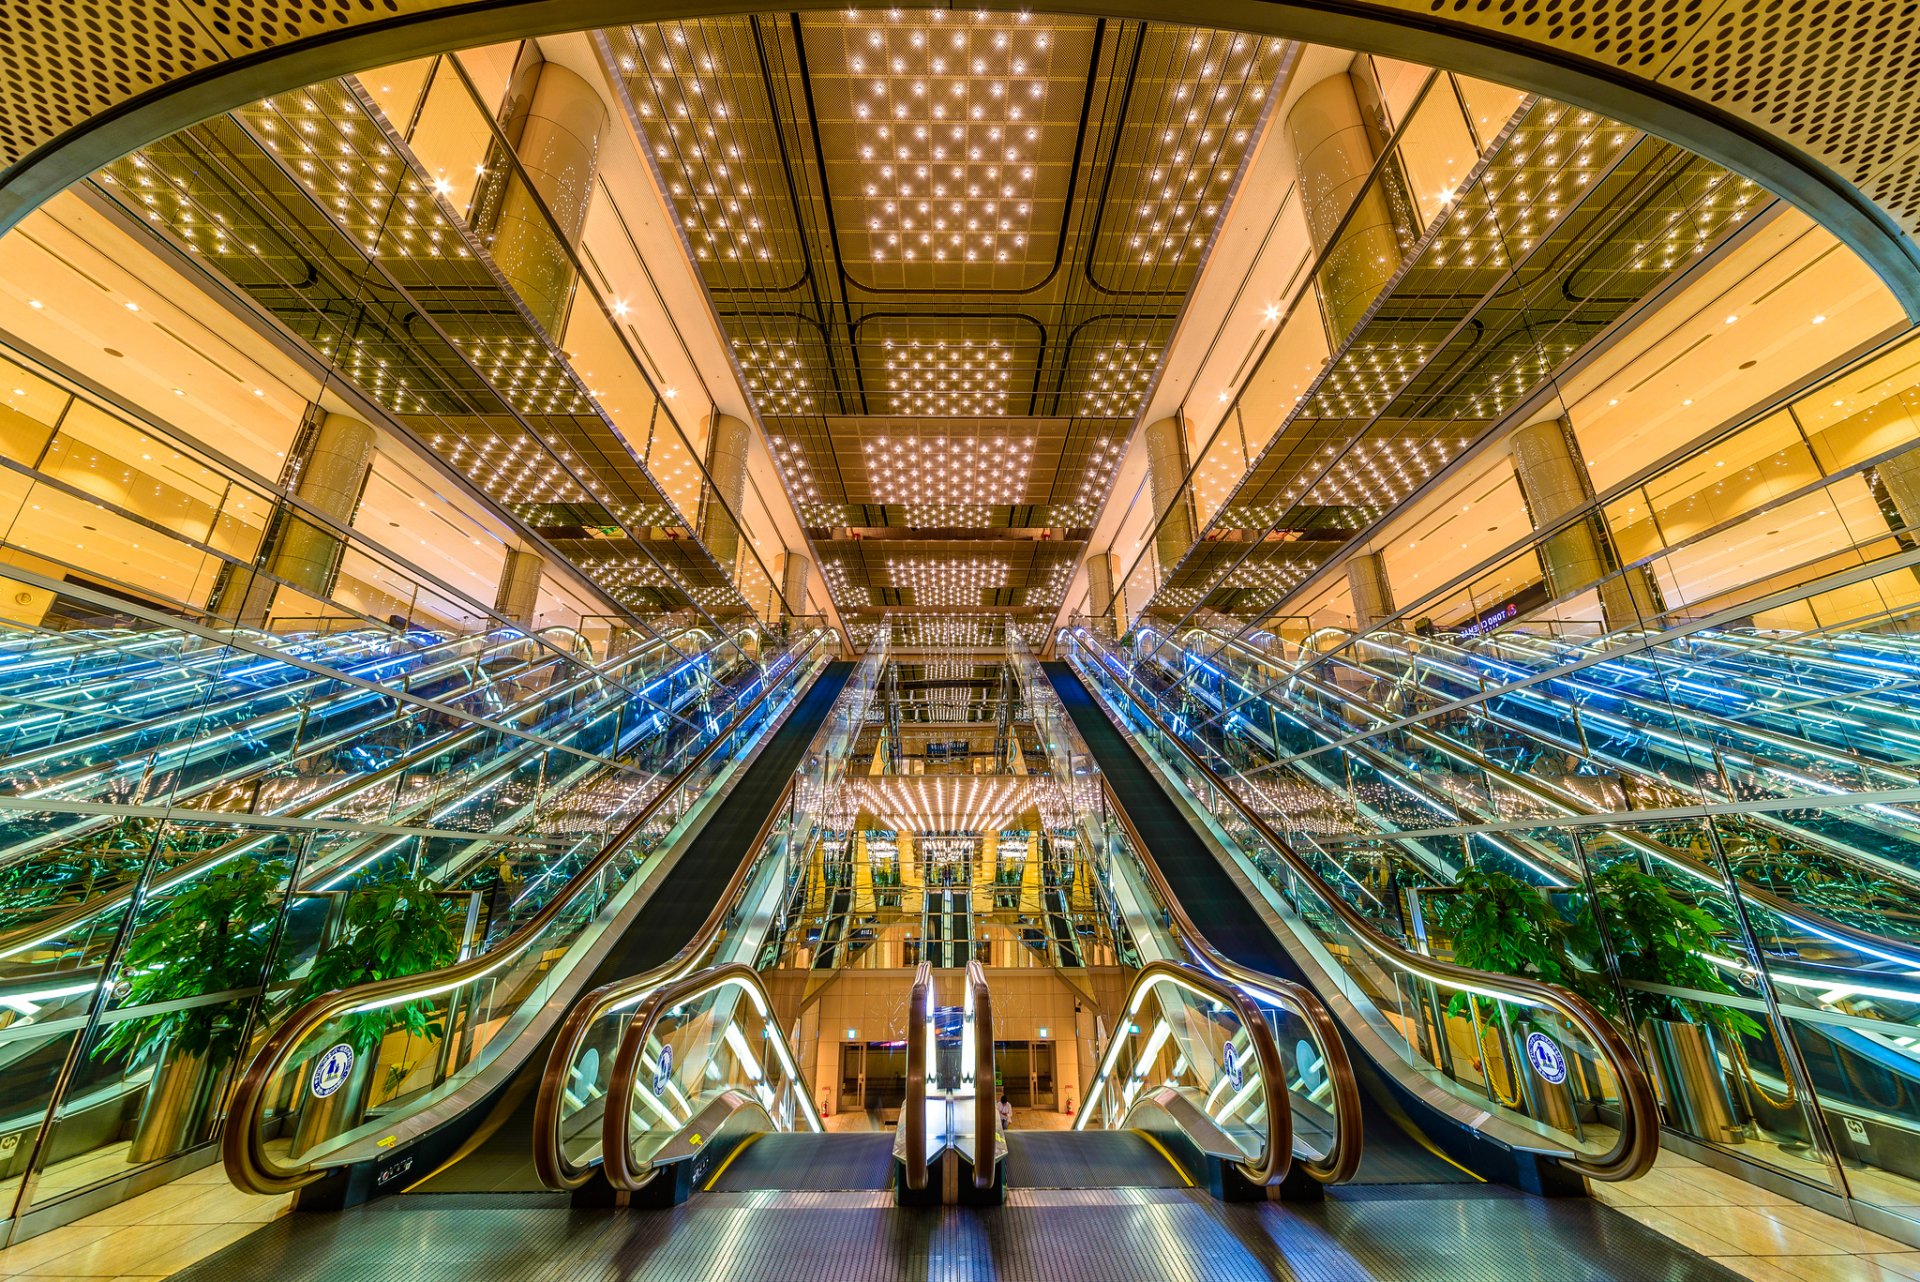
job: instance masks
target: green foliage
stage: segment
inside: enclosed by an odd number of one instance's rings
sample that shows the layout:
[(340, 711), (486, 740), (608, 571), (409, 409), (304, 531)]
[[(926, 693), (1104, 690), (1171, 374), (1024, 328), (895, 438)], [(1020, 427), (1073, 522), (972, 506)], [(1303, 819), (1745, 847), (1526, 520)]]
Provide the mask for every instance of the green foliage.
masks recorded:
[[(343, 910), (341, 924), (332, 944), (321, 952), (302, 984), (301, 999), (353, 985), (421, 973), (451, 964), (458, 955), (458, 940), (431, 880), (423, 879), (379, 883), (351, 894)], [(343, 1020), (345, 1039), (362, 1055), (377, 1045), (397, 1019), (414, 1037), (439, 1038), (445, 1032), (436, 999), (430, 998), (348, 1016)]]
[[(1588, 985), (1568, 954), (1573, 929), (1540, 890), (1505, 873), (1476, 867), (1465, 870), (1456, 881), (1460, 893), (1441, 902), (1435, 915), (1435, 925), (1452, 939), (1453, 961), (1466, 967), (1583, 989)], [(1466, 994), (1456, 994), (1448, 1009), (1456, 1015), (1465, 1012)]]
[[(152, 917), (139, 926), (121, 964), (128, 990), (122, 1005), (134, 1006), (178, 1000), (231, 989), (249, 988), (264, 982), (272, 941), (272, 925), (282, 900), (284, 865), (241, 857), (191, 881), (181, 893), (160, 900)], [(224, 1063), (237, 1054), (245, 1027), (247, 1002), (229, 1001), (117, 1022), (91, 1053), (100, 1057), (125, 1056), (129, 1063), (138, 1064), (169, 1045), (185, 1053), (204, 1053), (212, 1063)]]
[[(1713, 953), (1720, 926), (1711, 915), (1676, 898), (1661, 881), (1624, 859), (1592, 877), (1595, 896), (1581, 908), (1581, 927), (1588, 931), (1605, 931), (1623, 980), (1729, 995), (1736, 994), (1719, 969), (1702, 954)], [(1730, 1033), (1759, 1036), (1762, 1027), (1743, 1012), (1728, 1006), (1682, 999), (1630, 987), (1626, 990), (1629, 1016), (1634, 1024), (1647, 1019), (1700, 1022)], [(1609, 994), (1605, 1006), (1616, 1007)]]

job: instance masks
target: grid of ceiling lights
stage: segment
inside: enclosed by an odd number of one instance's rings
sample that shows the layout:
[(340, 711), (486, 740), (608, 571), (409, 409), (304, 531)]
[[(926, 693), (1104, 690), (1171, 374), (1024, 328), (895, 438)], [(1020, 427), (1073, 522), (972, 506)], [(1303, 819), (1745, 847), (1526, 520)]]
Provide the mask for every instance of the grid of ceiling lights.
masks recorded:
[(733, 350), (756, 406), (763, 416), (784, 416), (808, 414), (815, 410), (816, 401), (807, 364), (796, 338), (734, 340)]
[(863, 451), (870, 501), (879, 504), (928, 505), (940, 504), (985, 505), (1011, 505), (1023, 503), (1027, 497), (1034, 444), (1032, 437), (966, 435), (936, 436), (895, 435), (864, 440)]
[[(449, 281), (467, 282), (480, 270), (438, 188), (429, 182), (341, 80), (253, 104), (233, 114), (253, 139), (301, 188), (335, 228), (376, 258), (446, 261)], [(616, 520), (638, 528), (682, 524), (672, 506), (640, 463), (619, 447), (609, 482), (562, 439), (550, 448), (525, 438), (441, 432), (426, 438), (498, 502), (523, 516), (542, 505), (596, 501)], [(611, 440), (615, 434), (565, 359), (513, 312), (499, 333), (453, 335), (453, 349), (488, 388), (520, 414), (589, 417)], [(258, 256), (258, 245), (231, 230), (238, 222), (257, 223), (260, 215), (248, 204), (211, 216), (184, 165), (166, 171), (137, 153), (102, 177), (114, 178), (146, 208), (148, 219), (176, 232), (215, 225), (221, 233), (201, 232), (196, 253)], [(314, 336), (315, 348), (372, 398), (397, 413), (418, 415), (436, 412), (397, 369), (416, 352), (381, 353), (358, 339), (341, 343), (325, 331)], [(601, 580), (611, 590), (649, 579), (650, 567)], [(715, 595), (716, 604), (737, 605), (724, 587)], [(644, 586), (681, 586), (669, 571), (669, 583)], [(172, 197), (171, 209), (158, 199), (164, 192)]]
[(779, 150), (765, 134), (765, 123), (750, 119), (724, 91), (730, 67), (715, 64), (714, 43), (722, 25), (694, 23), (629, 27), (620, 38), (623, 47), (617, 56), (646, 143), (697, 259), (770, 266), (775, 256), (766, 213), (751, 175), (758, 164), (778, 163)]
[(1153, 157), (1142, 182), (1130, 188), (1137, 197), (1122, 232), (1127, 257), (1157, 274), (1166, 269), (1191, 269), (1210, 239), (1266, 103), (1267, 89), (1278, 78), (1286, 42), (1232, 32), (1198, 31), (1184, 34), (1162, 27), (1151, 34), (1183, 41), (1180, 69), (1162, 87), (1164, 100), (1152, 116), (1136, 117), (1136, 128), (1157, 130), (1138, 150)]
[(1080, 413), (1088, 417), (1131, 418), (1138, 413), (1160, 362), (1160, 348), (1149, 340), (1117, 341), (1094, 353), (1092, 369), (1087, 373), (1081, 397)]
[(1059, 33), (1026, 12), (957, 15), (943, 9), (891, 10), (864, 29), (846, 32), (858, 154), (866, 169), (864, 224), (867, 257), (872, 262), (1001, 264), (1022, 258), (1029, 242), (1051, 65)]
[(941, 608), (982, 605), (986, 593), (1007, 588), (1009, 573), (1006, 561), (975, 557), (967, 558), (943, 557), (925, 560), (889, 558), (886, 563), (887, 578), (893, 588), (912, 592), (915, 606)]
[(1012, 351), (997, 339), (978, 343), (965, 339), (954, 341), (887, 340), (883, 345), (886, 385), (891, 413), (898, 415), (953, 417), (988, 417), (1006, 415), (1012, 375)]
[(848, 786), (860, 794), (860, 809), (899, 823), (901, 830), (922, 834), (974, 834), (1004, 831), (1021, 812), (1034, 805), (1031, 786), (1024, 777), (934, 776), (909, 777), (887, 776), (852, 780)]

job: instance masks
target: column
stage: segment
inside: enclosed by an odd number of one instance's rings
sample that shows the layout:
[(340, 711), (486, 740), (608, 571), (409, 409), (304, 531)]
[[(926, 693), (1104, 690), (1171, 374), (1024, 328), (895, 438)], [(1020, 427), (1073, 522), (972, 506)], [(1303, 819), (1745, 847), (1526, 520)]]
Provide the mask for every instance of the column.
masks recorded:
[(1088, 613), (1091, 618), (1104, 620), (1113, 626), (1115, 636), (1119, 634), (1120, 626), (1114, 617), (1115, 594), (1114, 585), (1116, 558), (1111, 551), (1090, 554), (1087, 561), (1088, 589)]
[(1160, 520), (1155, 537), (1157, 556), (1162, 570), (1170, 569), (1192, 547), (1194, 540), (1194, 512), (1190, 489), (1183, 486), (1188, 468), (1184, 422), (1176, 416), (1149, 423), (1144, 432), (1154, 513)]
[(1882, 486), (1895, 509), (1905, 532), (1920, 538), (1920, 447), (1916, 447), (1877, 465), (1874, 469)]
[(1356, 631), (1364, 633), (1371, 630), (1395, 614), (1396, 608), (1382, 554), (1377, 551), (1352, 555), (1345, 564), (1352, 600)]
[[(1508, 437), (1515, 471), (1535, 529), (1547, 527), (1593, 499), (1591, 481), (1568, 420), (1556, 416), (1517, 430)], [(1592, 585), (1617, 566), (1617, 559), (1607, 542), (1603, 527), (1596, 519), (1582, 520), (1538, 542), (1538, 551), (1552, 596), (1560, 599)], [(1604, 625), (1610, 631), (1634, 626), (1661, 613), (1657, 596), (1647, 570), (1640, 568), (1597, 584)]]
[(808, 557), (796, 551), (788, 550), (784, 554), (781, 572), (781, 592), (788, 608), (782, 618), (790, 620), (798, 616), (810, 613), (808, 602), (808, 591), (811, 563)]
[(492, 255), (499, 270), (549, 336), (559, 341), (574, 275), (566, 250), (578, 247), (592, 194), (597, 167), (597, 148), (610, 116), (601, 97), (585, 79), (556, 63), (538, 64), (531, 91), (512, 104), (503, 129), (520, 162), (519, 171), (507, 174), (492, 232)]
[(505, 620), (523, 627), (531, 625), (535, 615), (544, 567), (543, 559), (535, 552), (522, 548), (509, 548), (504, 561), (494, 604), (495, 611)]
[(735, 577), (741, 535), (733, 515), (741, 512), (745, 494), (747, 452), (751, 438), (750, 426), (739, 418), (723, 414), (715, 416), (710, 425), (706, 466), (710, 483), (703, 505), (700, 536), (703, 543), (730, 578)]
[[(313, 523), (291, 504), (278, 504), (266, 525), (259, 564), (267, 573), (236, 567), (224, 575), (212, 608), (216, 614), (243, 626), (258, 627), (267, 623), (277, 585), (269, 575), (318, 600), (325, 600), (334, 589), (345, 539), (332, 527)], [(343, 527), (351, 524), (370, 468), (375, 430), (365, 422), (335, 413), (317, 411), (294, 445), (300, 454), (293, 492), (312, 510)]]
[[(1400, 250), (1384, 188), (1378, 183), (1362, 192), (1377, 157), (1351, 76), (1337, 73), (1306, 90), (1289, 111), (1286, 124), (1293, 151), (1303, 211), (1316, 253), (1324, 253), (1338, 231), (1338, 246), (1326, 259), (1318, 280), (1331, 338), (1336, 347), (1350, 332), (1400, 265)], [(1342, 221), (1357, 198), (1361, 200), (1342, 230)]]

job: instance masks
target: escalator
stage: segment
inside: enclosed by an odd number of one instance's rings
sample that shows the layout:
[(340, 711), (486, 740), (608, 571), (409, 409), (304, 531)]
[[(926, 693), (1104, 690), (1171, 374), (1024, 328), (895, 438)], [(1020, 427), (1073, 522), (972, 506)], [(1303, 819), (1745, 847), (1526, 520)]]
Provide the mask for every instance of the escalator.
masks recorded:
[(1071, 1189), (1142, 1188), (1191, 1188), (1194, 1182), (1165, 1148), (1143, 1133), (1130, 1130), (1101, 1130), (1097, 1131), (1017, 1131), (1009, 1133), (1006, 1180), (1009, 1187)]
[(763, 1132), (744, 1140), (705, 1184), (705, 1191), (876, 1191), (888, 1188), (894, 1176), (894, 1136), (888, 1131), (819, 1134)]
[[(1133, 751), (1066, 662), (1045, 663), (1045, 673), (1161, 870), (1190, 917), (1206, 923), (1207, 938), (1226, 955), (1239, 963), (1313, 987), (1225, 868), (1196, 833), (1156, 775)], [(1382, 1184), (1474, 1183), (1479, 1178), (1443, 1152), (1413, 1119), (1417, 1108), (1392, 1088), (1378, 1072), (1370, 1072), (1366, 1055), (1352, 1054), (1363, 1095), (1364, 1153), (1354, 1182)], [(1153, 1171), (1153, 1163), (1143, 1159), (1134, 1165)]]
[[(262, 1192), (300, 1188), (304, 1208), (338, 1207), (407, 1187), (439, 1192), (535, 1190), (530, 1128), (547, 1046), (570, 998), (594, 984), (642, 971), (675, 950), (751, 852), (744, 849), (780, 800), (849, 675), (849, 664), (829, 662), (829, 634), (815, 632), (739, 693), (731, 723), (702, 712), (710, 736), (673, 781), (502, 941), (440, 972), (364, 985), (316, 998), (288, 1016), (254, 1058), (235, 1096), (223, 1150), (229, 1174), (241, 1187)], [(428, 1000), (448, 1030), (441, 1035), (443, 1068), (431, 1087), (377, 1109), (375, 1092), (355, 1081), (353, 1103), (341, 1109), (307, 1085), (307, 1076), (351, 1038), (356, 1012), (410, 1007)], [(371, 1063), (395, 1045), (390, 1032), (360, 1054)]]
[[(811, 740), (824, 722), (851, 673), (852, 663), (830, 663), (766, 744), (722, 804), (695, 837), (584, 987), (593, 988), (660, 965), (685, 943), (687, 924), (701, 920), (716, 902), (743, 861), (755, 852), (750, 844), (783, 794)], [(532, 1191), (542, 1188), (533, 1166), (532, 1133), (538, 1081), (546, 1062), (545, 1053), (535, 1053), (512, 1080), (477, 1133), (435, 1171), (406, 1190), (417, 1193)]]

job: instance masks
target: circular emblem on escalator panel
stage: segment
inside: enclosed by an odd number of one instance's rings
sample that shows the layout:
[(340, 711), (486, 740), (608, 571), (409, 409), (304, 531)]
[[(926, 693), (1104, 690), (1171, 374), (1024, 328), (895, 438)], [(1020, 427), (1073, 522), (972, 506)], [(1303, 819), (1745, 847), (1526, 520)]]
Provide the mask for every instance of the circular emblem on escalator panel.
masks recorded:
[(1566, 1081), (1568, 1074), (1568, 1063), (1562, 1050), (1552, 1038), (1541, 1032), (1531, 1032), (1525, 1040), (1525, 1050), (1528, 1061), (1536, 1073), (1549, 1084), (1560, 1085)]
[(323, 1053), (310, 1075), (310, 1092), (314, 1098), (325, 1099), (335, 1094), (344, 1086), (350, 1075), (355, 1062), (355, 1053), (351, 1046), (344, 1042), (333, 1046)]

